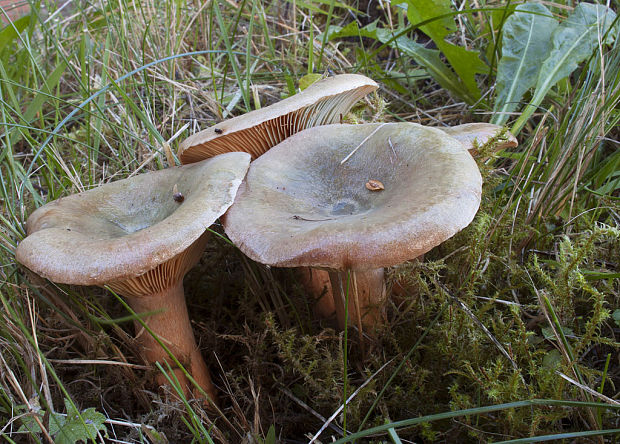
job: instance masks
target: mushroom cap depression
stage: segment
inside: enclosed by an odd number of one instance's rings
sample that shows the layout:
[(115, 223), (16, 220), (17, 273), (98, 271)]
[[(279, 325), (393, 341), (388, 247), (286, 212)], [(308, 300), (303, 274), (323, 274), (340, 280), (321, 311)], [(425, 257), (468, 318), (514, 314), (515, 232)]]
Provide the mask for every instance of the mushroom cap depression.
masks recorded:
[(310, 127), (335, 123), (360, 99), (378, 88), (378, 84), (369, 78), (359, 74), (343, 74), (321, 80), (311, 85), (300, 93), (268, 106), (222, 122), (216, 125), (194, 134), (182, 142), (179, 147), (179, 158), (183, 164), (195, 162), (221, 153), (233, 151), (242, 151), (250, 153), (255, 159), (275, 145), (295, 133)]
[(228, 209), (248, 168), (250, 157), (247, 153), (229, 153), (196, 164), (154, 171), (104, 185), (88, 191), (55, 200), (36, 210), (29, 218), (26, 225), (28, 236), (17, 247), (16, 259), (31, 270), (55, 282), (82, 285), (100, 285), (140, 275), (181, 254), (204, 234), (206, 229)]
[[(307, 129), (287, 139), (253, 162), (232, 206), (222, 219), (227, 235), (248, 257), (265, 264), (290, 267), (309, 266), (341, 270), (347, 269), (360, 270), (391, 266), (419, 256), (455, 234), (471, 222), (480, 204), (482, 179), (475, 161), (458, 141), (439, 130), (410, 123), (389, 124), (331, 125)], [(365, 186), (371, 181), (379, 181), (383, 187)], [(354, 154), (342, 162), (358, 146)]]

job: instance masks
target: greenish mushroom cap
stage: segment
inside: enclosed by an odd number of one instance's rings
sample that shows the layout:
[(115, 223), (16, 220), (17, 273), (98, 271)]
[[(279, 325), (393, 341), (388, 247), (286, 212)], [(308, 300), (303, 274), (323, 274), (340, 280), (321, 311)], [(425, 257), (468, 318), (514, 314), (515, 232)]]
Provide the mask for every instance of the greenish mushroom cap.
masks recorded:
[(500, 126), (488, 123), (469, 123), (450, 127), (437, 127), (442, 131), (460, 141), (464, 147), (472, 152), (472, 156), (476, 154), (476, 146), (480, 147), (493, 138), (497, 138), (498, 135), (503, 133), (504, 137), (496, 141), (494, 149), (497, 151), (518, 146), (518, 141), (509, 131), (504, 132), (504, 128)]
[[(181, 258), (191, 245), (197, 245), (208, 227), (228, 209), (248, 168), (250, 157), (247, 153), (229, 153), (198, 163), (146, 173), (53, 201), (36, 210), (29, 218), (26, 225), (28, 235), (17, 247), (16, 259), (30, 269), (54, 282), (82, 285), (101, 285), (138, 276), (174, 258)], [(179, 263), (175, 267), (184, 268)]]
[[(253, 162), (232, 206), (222, 219), (227, 235), (248, 257), (265, 264), (290, 267), (309, 266), (341, 270), (347, 269), (360, 270), (391, 266), (419, 256), (452, 236), (471, 222), (480, 204), (482, 180), (476, 163), (460, 142), (439, 130), (410, 123), (391, 124), (331, 125), (307, 129), (287, 139)], [(366, 184), (372, 180), (381, 182), (384, 189), (373, 191)]]

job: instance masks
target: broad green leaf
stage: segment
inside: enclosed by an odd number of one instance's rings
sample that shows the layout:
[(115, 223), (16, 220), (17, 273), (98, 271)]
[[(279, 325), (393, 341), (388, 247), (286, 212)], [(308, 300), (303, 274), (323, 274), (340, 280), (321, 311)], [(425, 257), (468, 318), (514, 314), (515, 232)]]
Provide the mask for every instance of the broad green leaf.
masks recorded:
[(424, 67), (440, 86), (448, 90), (469, 102), (473, 103), (473, 99), (470, 98), (466, 87), (450, 68), (444, 64), (441, 60), (439, 51), (426, 48), (411, 39), (405, 37), (401, 37), (395, 41), (399, 50), (410, 56), (419, 64)]
[[(551, 327), (543, 327), (541, 330), (545, 339), (552, 340), (556, 339), (556, 337), (554, 331)], [(569, 327), (561, 327), (562, 331), (562, 333), (566, 336), (574, 336), (574, 331)]]
[(527, 3), (518, 6), (513, 14), (508, 17), (503, 28), (502, 55), (498, 65), (496, 86), (497, 94), (495, 109), (498, 113), (492, 118), (492, 124), (503, 125), (508, 119), (508, 113), (514, 111), (526, 91), (535, 86), (542, 63), (547, 59), (551, 50), (551, 37), (558, 24), (549, 11), (544, 5), (537, 3)]
[(558, 368), (562, 364), (563, 360), (561, 353), (557, 349), (553, 349), (547, 352), (543, 358), (543, 365), (548, 368), (553, 369)]
[(424, 47), (408, 37), (403, 36), (393, 39), (401, 30), (397, 30), (393, 33), (387, 29), (377, 27), (377, 22), (374, 22), (360, 29), (356, 22), (352, 22), (343, 28), (334, 26), (330, 27), (329, 35), (329, 39), (343, 37), (353, 37), (358, 36), (372, 38), (380, 42), (398, 50), (413, 58), (414, 61), (426, 69), (431, 76), (441, 87), (446, 89), (458, 96), (463, 97), (468, 94), (467, 89), (453, 71), (441, 61), (439, 50), (429, 49)]
[(152, 427), (144, 424), (141, 425), (141, 430), (148, 438), (153, 444), (169, 444), (169, 441), (166, 436), (163, 432), (159, 432)]
[(612, 318), (615, 322), (618, 327), (620, 327), (620, 309), (616, 309), (612, 314)]
[(515, 9), (517, 4), (510, 2), (505, 2), (501, 8), (493, 8), (490, 10), (485, 11), (486, 18), (483, 22), (483, 28), (479, 31), (479, 35), (483, 35), (488, 36), (488, 43), (484, 49), (484, 53), (487, 60), (495, 63), (492, 64), (496, 67), (501, 54), (500, 55), (501, 48), (499, 47), (501, 35), (505, 21)]
[(54, 412), (50, 414), (48, 432), (54, 437), (62, 428), (66, 422), (66, 417), (59, 413)]
[(413, 25), (426, 21), (431, 21), (419, 28), (430, 37), (444, 55), (466, 88), (467, 94), (461, 97), (471, 104), (480, 98), (480, 92), (475, 79), (475, 74), (487, 72), (488, 68), (479, 58), (478, 52), (469, 50), (446, 41), (445, 38), (457, 30), (453, 17), (449, 16), (452, 12), (450, 0), (402, 0), (394, 3), (407, 3), (407, 18)]
[(561, 79), (568, 76), (577, 68), (578, 64), (585, 60), (591, 55), (599, 41), (599, 37), (605, 36), (617, 15), (610, 9), (604, 6), (587, 3), (580, 3), (567, 18), (555, 30), (552, 37), (553, 48), (549, 56), (544, 62), (539, 73), (534, 94), (530, 103), (513, 127), (511, 132), (516, 135), (532, 114), (542, 102), (550, 89)]
[(0, 32), (0, 52), (17, 37), (30, 23), (32, 16), (28, 15), (15, 20), (12, 24), (7, 24)]
[(276, 434), (274, 425), (271, 425), (269, 429), (266, 437), (264, 443), (267, 444), (276, 444), (277, 440), (276, 439)]
[[(87, 442), (97, 438), (97, 431), (101, 430), (105, 431), (105, 416), (97, 411), (93, 408), (86, 409), (81, 415), (82, 419), (80, 419), (78, 411), (74, 408), (68, 400), (65, 400), (65, 406), (67, 410), (67, 416), (53, 411), (49, 416), (49, 423), (47, 427), (47, 432), (54, 437), (56, 443), (65, 444), (74, 444), (79, 441)], [(41, 428), (32, 414), (21, 418), (22, 424), (18, 431), (34, 434), (42, 433)], [(36, 414), (41, 422), (44, 422), (45, 411), (39, 410)]]
[(79, 441), (87, 442), (96, 439), (98, 432), (106, 430), (104, 423), (106, 418), (103, 414), (98, 412), (93, 408), (89, 408), (85, 410), (80, 414), (68, 400), (65, 400), (65, 406), (67, 411), (67, 415), (64, 422), (59, 428), (55, 437), (56, 444), (74, 444)]
[(24, 114), (24, 119), (27, 124), (32, 120), (41, 109), (43, 105), (50, 97), (54, 95), (53, 89), (58, 85), (59, 81), (67, 66), (67, 64), (63, 61), (61, 61), (45, 80), (40, 90), (29, 104)]
[(42, 423), (43, 421), (43, 410), (39, 413), (35, 413), (30, 415), (25, 415), (20, 418), (22, 425), (18, 428), (18, 433), (25, 433), (27, 432), (33, 434), (42, 433), (41, 427), (40, 427), (35, 418), (35, 414)]
[(305, 9), (314, 13), (317, 14), (327, 15), (327, 11), (325, 9), (315, 5), (312, 3), (318, 3), (329, 6), (333, 1), (335, 7), (341, 8), (350, 11), (355, 14), (362, 14), (362, 12), (354, 8), (346, 2), (335, 1), (331, 0), (313, 0), (312, 2), (308, 2), (301, 0), (296, 0), (296, 7), (299, 8)]
[[(42, 433), (41, 428), (33, 415), (29, 415), (21, 417), (22, 425), (18, 431), (21, 432), (27, 432), (35, 434)], [(65, 423), (65, 415), (53, 412), (49, 417), (49, 423), (47, 430), (51, 436), (56, 435)], [(42, 424), (44, 421), (44, 417), (45, 411), (41, 410), (36, 414)]]

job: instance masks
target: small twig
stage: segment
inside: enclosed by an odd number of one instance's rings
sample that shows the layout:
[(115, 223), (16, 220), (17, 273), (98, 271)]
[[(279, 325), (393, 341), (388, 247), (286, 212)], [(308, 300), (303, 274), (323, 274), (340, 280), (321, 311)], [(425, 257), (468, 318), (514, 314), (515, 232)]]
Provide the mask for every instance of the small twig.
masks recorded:
[[(134, 428), (138, 428), (138, 429), (142, 427), (142, 424), (128, 421), (112, 419), (110, 418), (106, 418), (103, 422), (107, 424), (126, 427)], [(53, 412), (54, 415), (58, 415), (61, 416), (66, 417), (69, 416), (65, 413)]]
[(169, 167), (172, 167), (176, 165), (175, 160), (175, 158), (173, 154), (169, 143), (167, 142), (163, 142), (162, 146)]
[(306, 221), (319, 221), (334, 220), (333, 218), (317, 219), (308, 219), (297, 215), (293, 215), (292, 218), (292, 219)]
[(620, 402), (610, 398), (583, 384), (582, 384), (557, 370), (554, 372), (567, 381), (571, 383), (594, 396), (599, 398), (609, 404), (616, 405), (620, 405)]
[(40, 347), (39, 349), (38, 337), (36, 333), (36, 323), (34, 318), (35, 308), (35, 300), (30, 301), (30, 297), (29, 292), (26, 292), (26, 301), (31, 324), (33, 341), (34, 341), (37, 358), (41, 375), (43, 391), (45, 399), (49, 408), (53, 410), (54, 406), (52, 400), (46, 369), (42, 361)]
[(488, 301), (495, 302), (508, 305), (513, 305), (518, 307), (522, 307), (522, 304), (514, 302), (504, 300), (500, 299), (496, 299), (487, 297), (479, 296), (474, 296), (478, 299), (480, 299)]
[(179, 129), (171, 138), (167, 140), (168, 145), (169, 144), (177, 138), (190, 124), (189, 122), (188, 122)]
[(386, 123), (382, 123), (373, 131), (356, 147), (342, 160), (340, 164), (342, 165), (368, 140), (382, 127), (388, 124)]
[(115, 365), (128, 367), (141, 370), (148, 370), (152, 367), (147, 366), (129, 363), (110, 360), (97, 360), (75, 359), (48, 359), (49, 362), (54, 363), (60, 364), (97, 365)]
[(312, 437), (308, 444), (312, 444), (340, 413), (346, 404), (347, 404), (356, 397), (359, 392), (371, 381), (375, 378), (375, 376), (381, 372), (384, 368), (394, 360), (394, 358), (392, 358), (382, 366), (367, 379), (359, 388), (354, 391), (351, 395), (329, 418), (323, 425), (319, 431)]
[[(391, 140), (391, 137), (388, 137), (388, 143), (396, 159), (398, 160), (398, 157)], [(393, 165), (393, 162), (391, 158), (390, 159), (390, 160)]]
[(0, 358), (1, 362), (5, 368), (6, 372), (5, 373), (8, 377), (10, 383), (18, 394), (21, 401), (26, 405), (29, 414), (31, 414), (33, 418), (39, 427), (39, 428), (50, 444), (54, 444), (54, 441), (46, 428), (43, 424), (40, 417), (39, 417), (37, 408), (31, 404), (25, 394), (16, 378), (14, 373), (8, 365), (4, 358), (5, 357), (0, 353)]
[[(230, 393), (236, 407), (240, 412), (241, 410), (234, 396), (232, 396), (233, 393), (232, 388), (229, 383), (227, 378), (225, 376), (224, 381), (229, 394)], [(222, 418), (225, 423), (229, 426), (234, 429), (237, 434), (240, 434), (235, 430), (233, 425), (223, 413), (218, 406), (214, 405), (217, 412)], [(225, 375), (224, 367), (223, 367), (218, 355), (214, 350), (213, 355), (217, 362), (219, 367), (224, 375)], [(243, 415), (240, 416), (247, 422), (247, 421)]]
[[(287, 396), (295, 402), (314, 416), (325, 423), (327, 421), (326, 418), (306, 404), (306, 403), (298, 398), (289, 390), (286, 387), (282, 386), (278, 388)], [(343, 436), (343, 430), (335, 424), (330, 423), (329, 426), (331, 428), (339, 434)]]

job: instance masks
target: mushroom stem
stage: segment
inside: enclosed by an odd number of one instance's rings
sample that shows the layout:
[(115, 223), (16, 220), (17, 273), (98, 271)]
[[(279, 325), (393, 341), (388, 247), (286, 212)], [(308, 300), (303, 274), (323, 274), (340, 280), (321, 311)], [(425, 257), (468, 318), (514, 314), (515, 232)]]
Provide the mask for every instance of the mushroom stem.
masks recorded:
[(357, 325), (361, 336), (364, 331), (370, 332), (385, 323), (385, 309), (386, 293), (383, 268), (362, 271), (354, 271), (350, 270), (329, 272), (339, 328), (344, 329), (346, 316), (345, 305), (348, 291), (348, 317), (351, 322)]
[(336, 311), (330, 278), (328, 271), (310, 267), (299, 267), (297, 272), (301, 283), (306, 291), (313, 299), (313, 308), (315, 315), (321, 318), (326, 319), (330, 318), (335, 315)]
[[(159, 292), (150, 295), (126, 297), (129, 304), (137, 314), (145, 314), (143, 321), (152, 331), (175, 356), (197, 383), (208, 395), (212, 403), (217, 403), (216, 392), (211, 380), (209, 372), (194, 338), (185, 301), (182, 279), (171, 286)], [(179, 381), (185, 394), (193, 393), (197, 397), (203, 397), (198, 389), (193, 387), (185, 375), (156, 340), (143, 326), (140, 322), (136, 321), (135, 326), (137, 340), (143, 348), (142, 354), (148, 363), (167, 362), (174, 370), (174, 374)], [(160, 374), (157, 378), (158, 384), (162, 385), (168, 383), (164, 375)]]

